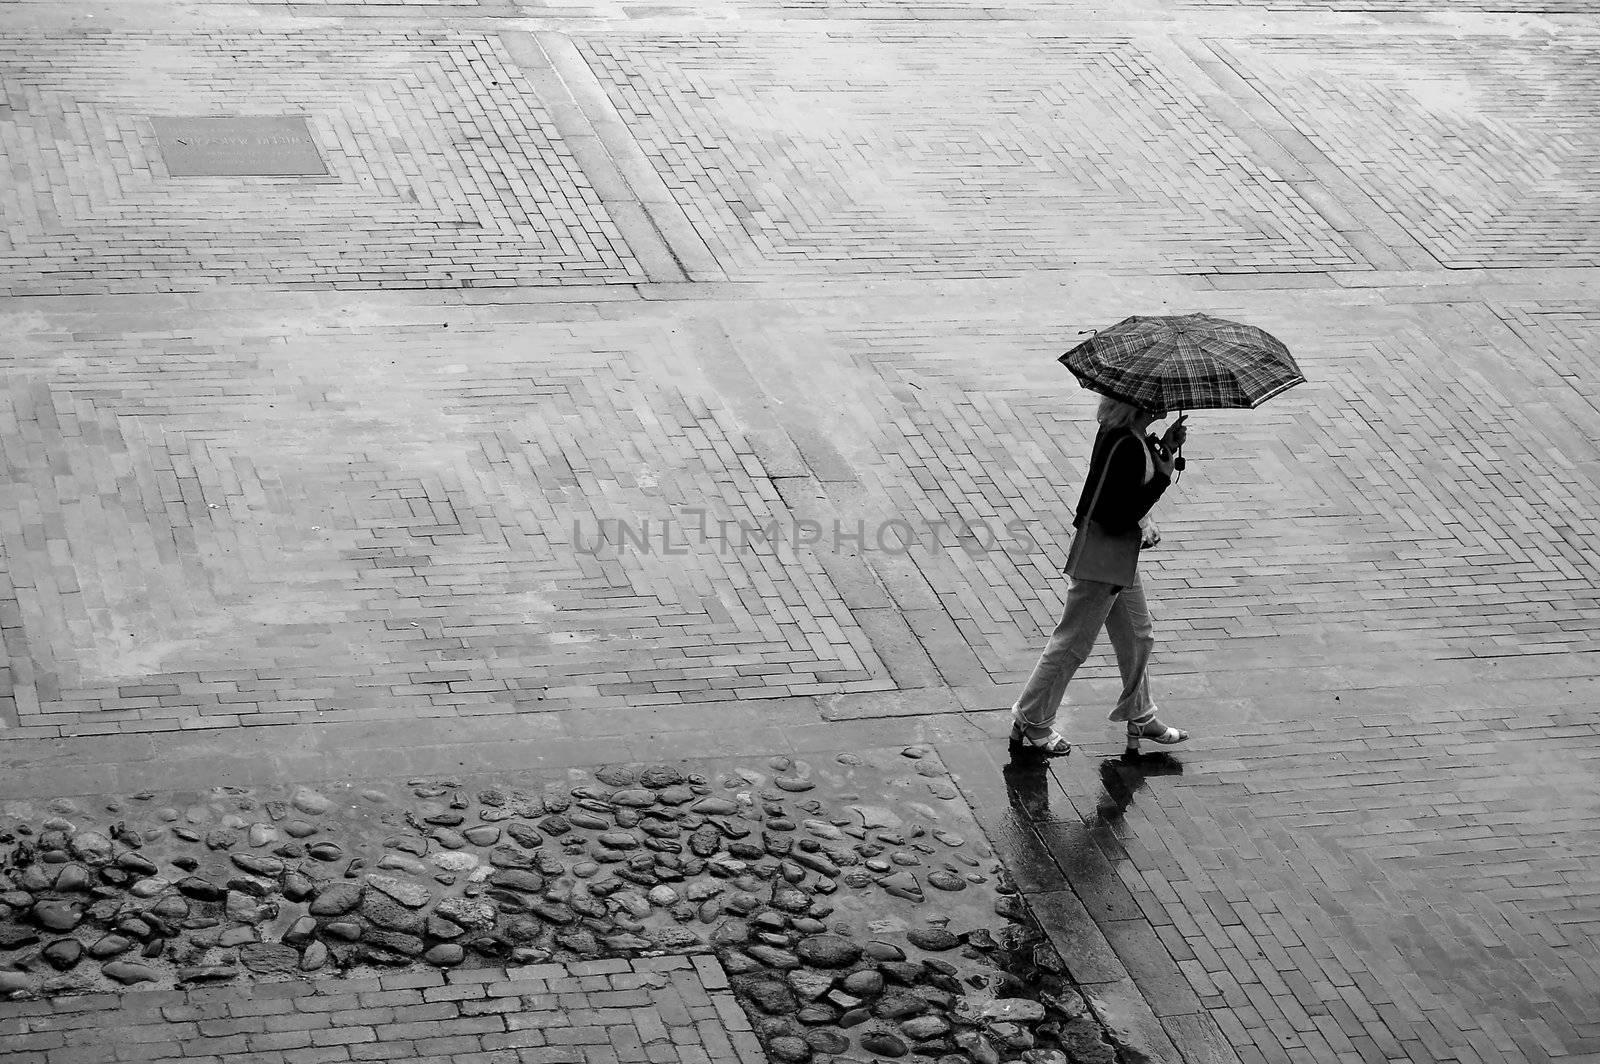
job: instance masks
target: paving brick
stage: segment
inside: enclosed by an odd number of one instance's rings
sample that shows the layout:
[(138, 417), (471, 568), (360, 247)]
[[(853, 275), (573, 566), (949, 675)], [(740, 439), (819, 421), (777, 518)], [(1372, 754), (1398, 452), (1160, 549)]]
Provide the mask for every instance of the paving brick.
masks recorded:
[(686, 956), (676, 955), (672, 956), (646, 957), (637, 959), (632, 962), (633, 969), (638, 972), (652, 972), (671, 971), (689, 968), (693, 962), (693, 958)]
[(312, 1045), (321, 1046), (347, 1045), (355, 1043), (377, 1041), (373, 1027), (357, 1026), (355, 1027), (345, 1027), (334, 1030), (322, 1030), (311, 1032)]
[(524, 1064), (582, 1064), (584, 1058), (581, 1047), (573, 1046), (550, 1046), (538, 1048), (522, 1049), (517, 1052), (518, 1060)]
[(567, 975), (582, 978), (629, 972), (634, 971), (634, 966), (630, 961), (623, 959), (600, 960), (576, 962), (567, 966)]
[(697, 955), (691, 959), (700, 978), (701, 985), (708, 991), (726, 990), (728, 985), (726, 974), (714, 957), (703, 955)]
[(419, 1054), (441, 1056), (477, 1052), (483, 1047), (480, 1037), (474, 1034), (453, 1034), (448, 1035), (417, 1039), (415, 1043), (415, 1048)]
[(486, 1033), (480, 1037), (485, 1050), (515, 1049), (541, 1047), (547, 1044), (543, 1029), (535, 1027), (528, 1029), (516, 1029), (499, 1033)]
[(269, 1032), (304, 1031), (325, 1029), (332, 1026), (331, 1014), (311, 1012), (307, 1010), (298, 1010), (291, 1014), (267, 1016), (264, 1022), (264, 1029)]
[(91, 1046), (75, 1045), (58, 1049), (48, 1054), (48, 1059), (63, 1064), (101, 1064), (118, 1059), (113, 1045)]
[(443, 985), (446, 980), (445, 973), (433, 970), (392, 973), (381, 977), (379, 981), (384, 991), (399, 991), (409, 989)]
[(485, 987), (478, 983), (427, 988), (423, 992), (423, 1000), (430, 1003), (457, 1002), (483, 998), (487, 992)]
[(317, 1046), (288, 1050), (283, 1053), (284, 1064), (332, 1064), (350, 1059), (349, 1050), (342, 1046), (316, 1047)]
[(597, 1045), (606, 1043), (610, 1038), (606, 1030), (603, 1026), (577, 1026), (572, 1027), (552, 1029), (545, 1031), (547, 1043), (553, 1046), (566, 1045)]
[(267, 1051), (297, 1049), (312, 1046), (312, 1032), (298, 1027), (293, 1029), (265, 1032), (251, 1037), (249, 1044), (253, 1051)]

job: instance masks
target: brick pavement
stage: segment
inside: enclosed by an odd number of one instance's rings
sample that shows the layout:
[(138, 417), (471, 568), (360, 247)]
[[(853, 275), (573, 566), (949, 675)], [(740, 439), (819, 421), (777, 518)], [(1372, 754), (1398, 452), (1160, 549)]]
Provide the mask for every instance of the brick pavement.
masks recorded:
[(653, 704), (887, 688), (875, 653), (816, 554), (762, 538), (773, 521), (786, 531), (794, 522), (739, 419), (703, 387), (665, 324), (481, 326), (459, 321), (452, 327), (347, 326), (313, 330), (78, 334), (71, 359), (58, 358), (53, 332), (22, 339), (5, 366), (12, 477), (5, 486), (6, 630), (17, 727), (49, 735), (288, 723), (330, 714), (357, 720), (529, 712), (599, 703)]
[[(1076, 976), (1098, 987), (1106, 1016), (1139, 999), (1153, 1060), (1595, 1060), (1593, 721), (1600, 420), (1594, 398), (1593, 6), (1563, 0), (1278, 0), (1169, 6), (876, 3), (532, 6), (522, 35), (378, 5), (357, 25), (332, 21), (358, 5), (212, 6), (210, 23), (113, 33), (43, 21), (5, 61), (6, 330), (1, 622), (9, 676), (0, 695), (0, 753), (13, 785), (80, 794), (114, 780), (311, 778), (353, 765), (593, 763), (610, 750), (832, 749), (903, 733), (937, 741), (1031, 899), (1072, 943)], [(1111, 662), (1095, 658), (1065, 718), (1084, 748), (1043, 786), (995, 763), (1003, 704), (1056, 609), (1061, 511), (1074, 499), (1089, 406), (1051, 359), (1082, 330), (1163, 305), (1257, 320), (1289, 339), (1313, 381), (1254, 414), (1197, 416), (1193, 465), (1162, 513), (1168, 548), (1151, 557), (1162, 703), (1198, 737), (1177, 763), (1101, 767)], [(574, 551), (570, 527), (601, 516), (676, 520), (703, 503), (727, 520), (924, 518), (1038, 522), (1040, 552), (968, 552), (956, 535), (907, 553), (825, 546), (790, 553)], [(207, 112), (306, 113), (340, 180), (157, 185), (145, 115)], [(497, 148), (469, 136), (490, 112), (515, 116)], [(461, 291), (475, 263), (504, 293)]]
[[(12, 359), (15, 430), (25, 439), (9, 529), (19, 725), (78, 733), (291, 721), (332, 711), (359, 718), (520, 712), (622, 700), (635, 704), (883, 690), (896, 678), (882, 656), (907, 649), (893, 631), (916, 632), (945, 679), (983, 684), (1018, 680), (1055, 608), (1052, 586), (1086, 429), (1087, 399), (1062, 409), (1050, 353), (1069, 322), (918, 318), (791, 334), (734, 323), (735, 348), (797, 351), (859, 377), (863, 420), (822, 426), (831, 450), (865, 486), (868, 557), (886, 591), (855, 583), (830, 542), (815, 551), (753, 542), (757, 528), (811, 517), (802, 485), (735, 403), (716, 397), (719, 351), (672, 338), (670, 319), (603, 325), (454, 326), (447, 349), (409, 328), (345, 327), (305, 336), (275, 328), (218, 334), (215, 347), (155, 331), (131, 339), (82, 335), (79, 361), (49, 359), (55, 333), (24, 334), (37, 359)], [(1476, 323), (1458, 311), (1402, 312), (1378, 335), (1338, 336), (1307, 327), (1299, 295), (1258, 318), (1319, 351), (1320, 379), (1256, 415), (1200, 415), (1209, 450), (1167, 509), (1185, 549), (1150, 556), (1166, 631), (1163, 674), (1199, 679), (1223, 649), (1239, 664), (1347, 665), (1383, 642), (1435, 659), (1593, 649), (1593, 633), (1580, 622), (1593, 531), (1578, 519), (1545, 536), (1540, 513), (1587, 513), (1594, 491), (1580, 464), (1534, 467), (1521, 454), (1561, 453), (1585, 462), (1583, 422), (1548, 421), (1543, 411), (1575, 399), (1561, 366), (1509, 376), (1499, 361), (1514, 335), (1459, 345), (1440, 339)], [(1537, 349), (1575, 344), (1584, 318), (1502, 305)], [(1397, 446), (1436, 462), (1441, 445), (1469, 460), (1413, 484)], [(913, 520), (921, 542), (901, 556), (877, 536), (889, 520)], [(546, 350), (538, 371), (478, 351), (529, 343)], [(132, 503), (155, 514), (118, 543), (104, 532)], [(977, 661), (967, 672), (931, 639), (946, 624)], [(305, 566), (287, 587), (269, 561), (287, 549)], [(357, 363), (331, 355), (354, 346), (390, 355)], [(154, 342), (164, 353), (143, 364), (127, 355)], [(1281, 485), (1270, 507), (1255, 500), (1261, 482)], [(951, 521), (935, 549), (926, 522)], [(980, 537), (957, 540), (958, 519), (973, 523)], [(606, 431), (615, 416), (631, 423), (627, 437)], [(472, 384), (442, 383), (470, 368)], [(84, 558), (68, 573), (54, 557)]]
[[(1464, 36), (1450, 40), (1374, 41), (1358, 38), (1261, 38), (1209, 44), (1326, 155), (1366, 189), (1380, 208), (1398, 220), (1447, 267), (1589, 265), (1600, 263), (1600, 206), (1591, 187), (1595, 131), (1586, 114), (1596, 96), (1597, 43), (1583, 38), (1516, 43), (1488, 36)], [(1365, 116), (1383, 112), (1387, 120), (1374, 126)], [(1425, 188), (1417, 188), (1417, 173), (1430, 175)]]
[(1078, 267), (1143, 272), (1152, 266), (1183, 272), (1354, 268), (1366, 265), (1361, 254), (1270, 168), (1257, 163), (1241, 134), (1202, 102), (1183, 58), (1126, 36), (1085, 37), (1044, 34), (995, 42), (900, 28), (893, 31), (588, 35), (578, 42), (616, 107), (728, 274), (734, 278), (848, 273), (971, 276)]
[(715, 958), (674, 956), (448, 971), (410, 971), (337, 980), (281, 982), (63, 997), (35, 1002), (0, 1003), (0, 1032), (8, 1064), (107, 1064), (118, 1061), (250, 1062), (429, 1061), (468, 1064), (765, 1064)]
[(1526, 343), (1530, 352), (1544, 364), (1549, 373), (1570, 385), (1572, 394), (1562, 397), (1574, 410), (1573, 417), (1583, 418), (1586, 404), (1592, 409), (1595, 397), (1587, 390), (1585, 377), (1592, 360), (1591, 350), (1600, 327), (1600, 315), (1591, 302), (1550, 300), (1491, 305), (1496, 316)]
[[(1478, 311), (1366, 308), (1358, 317), (1307, 292), (1244, 311), (1316, 358), (1316, 379), (1259, 412), (1195, 414), (1196, 462), (1157, 514), (1181, 549), (1151, 553), (1146, 570), (1163, 628), (1162, 672), (1203, 676), (1219, 653), (1241, 666), (1250, 660), (1349, 665), (1382, 648), (1427, 660), (1594, 651), (1593, 633), (1577, 616), (1593, 608), (1594, 527), (1580, 515), (1595, 513), (1593, 417), (1572, 389), (1575, 357), (1593, 323), (1585, 314), (1507, 305), (1494, 312), (1520, 329), (1521, 340)], [(854, 375), (868, 416), (828, 426), (832, 442), (855, 463), (879, 519), (902, 514), (917, 525), (921, 541), (906, 554), (927, 592), (890, 591), (902, 609), (943, 608), (991, 680), (1020, 682), (1057, 608), (1056, 574), (1088, 438), (1092, 397), (1060, 393), (1060, 369), (1052, 360), (1074, 323), (1010, 307), (995, 317), (970, 312), (825, 325), (787, 343), (811, 361), (830, 351)], [(767, 349), (779, 349), (785, 325), (767, 330)], [(947, 521), (936, 548), (930, 528)]]
[[(449, 30), (379, 31), (333, 28), (180, 28), (174, 30), (21, 28), (8, 35), (0, 60), (11, 119), (0, 127), (7, 237), (0, 245), (1, 293), (24, 295), (173, 292), (240, 284), (269, 284), (278, 288), (353, 289), (627, 283), (645, 274), (538, 96), (496, 35)], [(149, 116), (305, 114), (331, 176), (324, 178), (172, 178), (166, 173)]]
[(1131, 974), (1175, 1038), (1204, 1060), (1207, 1042), (1233, 1047), (1242, 1061), (1458, 1061), (1589, 1060), (1599, 1049), (1594, 862), (1600, 851), (1600, 821), (1592, 802), (1592, 688), (1536, 707), (1485, 684), (1445, 699), (1346, 692), (1343, 703), (1307, 716), (1304, 703), (1257, 698), (1260, 713), (1245, 734), (1207, 736), (1202, 755), (1132, 764), (1092, 757), (1033, 778), (1007, 768), (1008, 803), (1051, 859), (1027, 862), (1030, 889), (1048, 906), (1066, 883), (1113, 948), (1094, 963)]

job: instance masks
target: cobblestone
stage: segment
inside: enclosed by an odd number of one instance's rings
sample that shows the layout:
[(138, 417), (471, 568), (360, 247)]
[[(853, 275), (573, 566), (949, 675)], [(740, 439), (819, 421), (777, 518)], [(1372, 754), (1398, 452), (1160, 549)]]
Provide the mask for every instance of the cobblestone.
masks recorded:
[[(569, 1047), (592, 1059), (730, 1060), (738, 1052), (728, 1034), (749, 1031), (790, 1058), (811, 1041), (844, 1049), (858, 1033), (865, 1049), (895, 1025), (928, 1051), (953, 1023), (977, 1026), (987, 1002), (1002, 993), (1021, 1037), (1049, 1048), (1071, 1040), (1113, 1054), (1072, 985), (1033, 959), (1047, 937), (1022, 908), (959, 797), (941, 787), (947, 773), (927, 748), (849, 752), (814, 760), (778, 755), (759, 760), (645, 766), (613, 764), (560, 777), (415, 778), (408, 794), (380, 782), (299, 784), (288, 800), (239, 788), (121, 798), (3, 804), (13, 828), (0, 837), (4, 996), (59, 999), (106, 988), (125, 962), (61, 957), (60, 948), (142, 921), (152, 944), (142, 952), (151, 984), (177, 983), (180, 992), (153, 992), (116, 1010), (123, 1045), (176, 1047), (191, 1055), (255, 1051), (318, 1054), (376, 1043), (426, 1054)], [(229, 895), (256, 898), (266, 919), (240, 914), (236, 904), (183, 899), (160, 868), (182, 868), (193, 882), (222, 882), (233, 870), (261, 864), (272, 831), (292, 810), (309, 819), (297, 836), (339, 847), (342, 878), (293, 841), (271, 850), (282, 876), (227, 879)], [(606, 840), (642, 823), (679, 825), (728, 840), (684, 854), (677, 844), (616, 860), (605, 854)], [(441, 962), (419, 948), (394, 957), (393, 912), (371, 906), (375, 892), (405, 899), (429, 939), (461, 939), (471, 951)], [(88, 921), (75, 929), (49, 929), (51, 954), (16, 941), (30, 910), (79, 897), (97, 883)], [(392, 835), (473, 814), (481, 824), (517, 824), (520, 849), (468, 850), (444, 833)], [(527, 823), (576, 805), (599, 822), (524, 855)], [(859, 1002), (883, 1022), (859, 1030), (827, 1004), (800, 1016), (793, 990), (813, 1000), (836, 988), (833, 1000)], [(431, 851), (434, 865), (487, 870), (461, 879), (419, 867), (405, 879), (360, 868), (395, 869), (390, 856)], [(230, 985), (255, 980), (286, 1007), (270, 1014), (231, 1006)], [(216, 821), (248, 831), (222, 855), (186, 827)], [(467, 935), (438, 921), (468, 898), (491, 914)], [(933, 908), (913, 884), (951, 876), (960, 892)], [(447, 966), (426, 980), (385, 971), (429, 963)], [(180, 991), (203, 973), (216, 987), (192, 1002)], [(235, 954), (229, 926), (249, 925), (252, 941)], [(99, 1009), (67, 1022), (80, 1031), (99, 1028)], [(251, 962), (265, 949), (287, 958), (267, 970)], [(828, 877), (801, 862), (805, 854), (827, 855)], [(28, 1048), (63, 1049), (67, 1038), (29, 1040)], [(137, 861), (150, 875), (131, 886), (124, 869)], [(542, 963), (513, 970), (495, 965), (505, 956)], [(120, 817), (102, 831), (90, 806)], [(882, 790), (870, 808), (858, 805), (866, 786)], [(124, 849), (115, 856), (99, 847), (109, 832)], [(504, 871), (537, 864), (512, 887)], [(291, 875), (311, 883), (309, 896), (289, 888)], [(350, 895), (350, 906), (317, 906), (337, 894)], [(747, 1021), (731, 1000), (756, 1004)], [(884, 990), (887, 981), (924, 991)], [(772, 789), (780, 779), (807, 787)], [(13, 906), (19, 892), (39, 901)]]

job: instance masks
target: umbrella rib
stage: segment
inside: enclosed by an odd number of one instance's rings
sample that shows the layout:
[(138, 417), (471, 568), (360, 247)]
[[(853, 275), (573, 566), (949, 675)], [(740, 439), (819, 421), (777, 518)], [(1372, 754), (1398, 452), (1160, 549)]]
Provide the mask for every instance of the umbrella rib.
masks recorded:
[(1301, 383), (1305, 383), (1307, 379), (1296, 373), (1293, 377), (1277, 385), (1263, 394), (1254, 398), (1250, 405), (1252, 409), (1261, 405), (1285, 391)]

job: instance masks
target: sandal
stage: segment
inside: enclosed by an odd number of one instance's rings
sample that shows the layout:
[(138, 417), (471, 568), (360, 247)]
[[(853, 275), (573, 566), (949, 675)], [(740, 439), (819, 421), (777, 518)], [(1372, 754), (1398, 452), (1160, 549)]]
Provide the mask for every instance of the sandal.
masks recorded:
[(1052, 730), (1049, 735), (1038, 739), (1029, 738), (1025, 733), (1020, 734), (1013, 730), (1009, 745), (1010, 753), (1014, 756), (1052, 758), (1068, 756), (1072, 750), (1072, 744), (1056, 731)]
[(1139, 752), (1141, 739), (1147, 739), (1160, 745), (1176, 745), (1189, 739), (1189, 733), (1181, 729), (1168, 726), (1156, 719), (1154, 711), (1143, 717), (1127, 722), (1127, 752), (1135, 754)]

